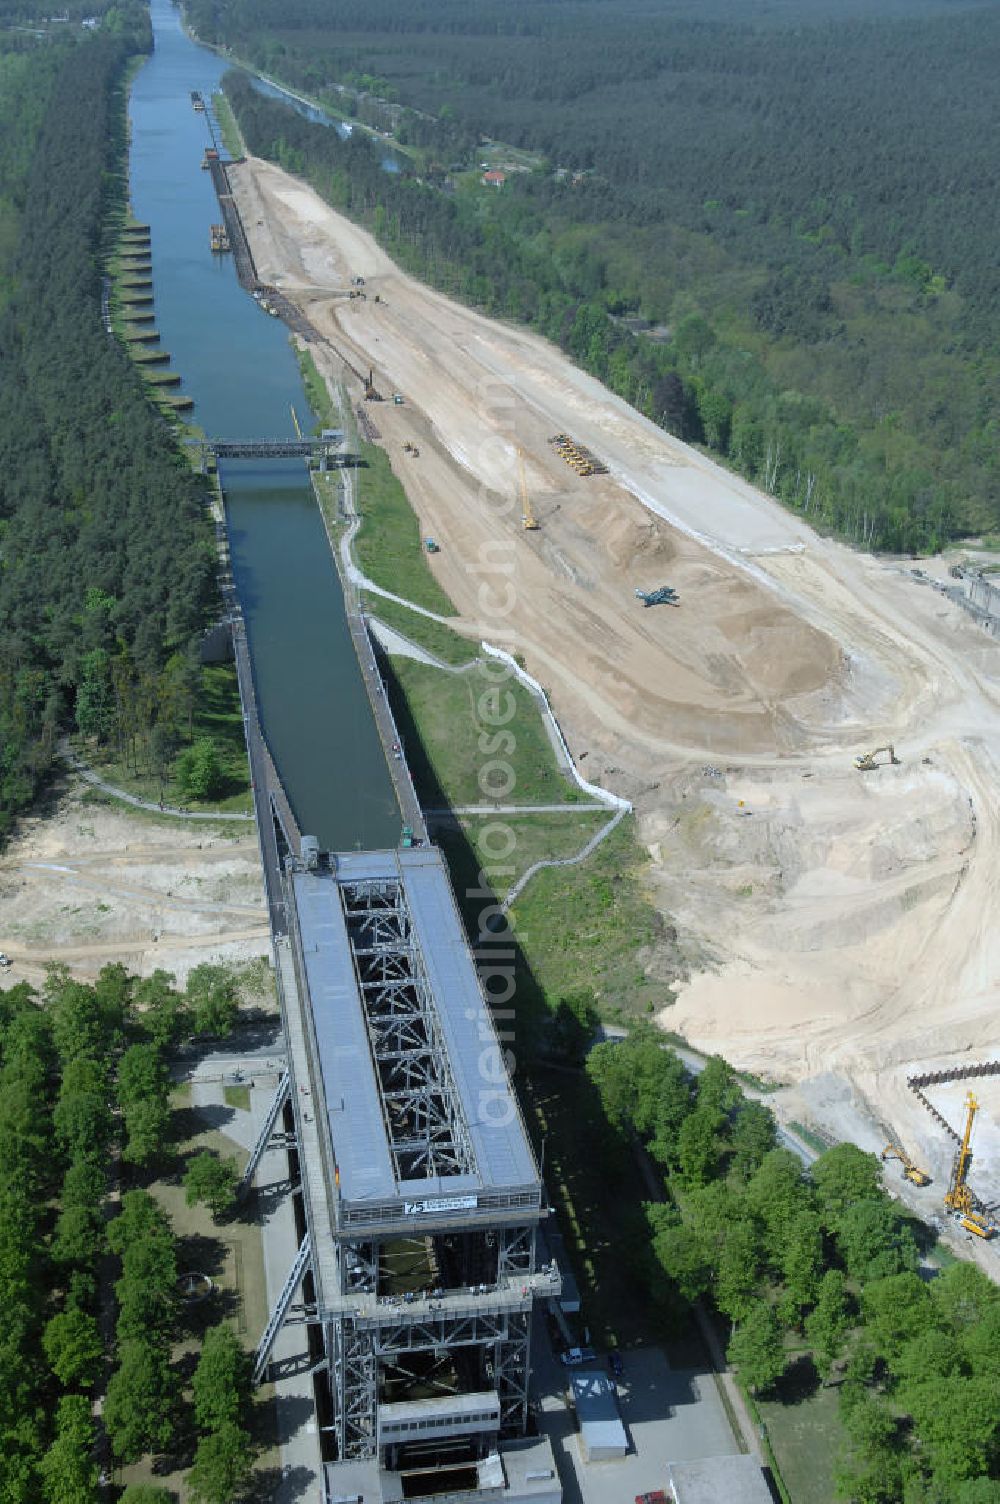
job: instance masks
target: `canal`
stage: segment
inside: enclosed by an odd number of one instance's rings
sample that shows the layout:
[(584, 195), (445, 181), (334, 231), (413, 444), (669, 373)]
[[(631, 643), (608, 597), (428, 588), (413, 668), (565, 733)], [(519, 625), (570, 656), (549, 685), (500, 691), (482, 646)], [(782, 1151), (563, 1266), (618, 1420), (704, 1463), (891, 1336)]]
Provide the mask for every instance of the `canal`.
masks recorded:
[[(299, 825), (332, 850), (396, 845), (401, 827), (398, 807), (346, 622), (340, 587), (317, 505), (301, 462), (239, 462), (223, 465), (234, 573), (247, 625), (262, 724)], [(209, 225), (220, 217), (209, 174), (199, 169), (208, 139), (205, 117), (192, 109), (191, 92), (213, 95), (228, 64), (186, 36), (171, 0), (151, 0), (156, 50), (135, 78), (130, 99), (130, 180), (133, 211), (151, 226), (156, 322), (163, 343), (195, 404), (194, 418), (209, 436), (221, 438), (294, 438), (291, 408), (303, 419), (310, 411), (285, 326), (264, 314), (239, 286), (231, 258), (214, 256), (209, 251)]]

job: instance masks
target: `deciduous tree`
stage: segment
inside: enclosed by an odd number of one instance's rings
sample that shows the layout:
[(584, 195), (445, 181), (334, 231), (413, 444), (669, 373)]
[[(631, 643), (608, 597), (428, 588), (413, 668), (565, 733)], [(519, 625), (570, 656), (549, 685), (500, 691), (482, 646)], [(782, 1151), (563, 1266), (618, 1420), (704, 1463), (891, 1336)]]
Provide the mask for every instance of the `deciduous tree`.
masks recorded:
[(74, 1305), (53, 1316), (48, 1323), (43, 1334), (43, 1346), (47, 1360), (60, 1383), (68, 1388), (89, 1387), (97, 1377), (104, 1351), (96, 1319)]
[(784, 1372), (786, 1361), (781, 1329), (773, 1308), (764, 1301), (757, 1301), (734, 1332), (727, 1351), (728, 1360), (738, 1369), (741, 1382), (754, 1392), (770, 1388)]
[(220, 1324), (206, 1333), (192, 1383), (196, 1424), (201, 1432), (219, 1431), (227, 1424), (241, 1426), (246, 1420), (249, 1401), (249, 1364), (247, 1355), (230, 1325)]
[(202, 1151), (192, 1158), (185, 1173), (184, 1181), (187, 1204), (192, 1205), (201, 1202), (208, 1206), (217, 1221), (225, 1216), (234, 1206), (239, 1175), (235, 1159), (222, 1158), (210, 1151)]
[(230, 1504), (248, 1480), (252, 1459), (252, 1449), (249, 1435), (238, 1426), (225, 1421), (220, 1428), (202, 1437), (198, 1444), (194, 1462), (188, 1480), (191, 1496), (200, 1504)]
[(95, 1504), (97, 1497), (98, 1470), (93, 1458), (94, 1429), (90, 1411), (90, 1402), (84, 1395), (73, 1394), (62, 1397), (57, 1408), (55, 1437), (40, 1464), (40, 1468), (46, 1504)]

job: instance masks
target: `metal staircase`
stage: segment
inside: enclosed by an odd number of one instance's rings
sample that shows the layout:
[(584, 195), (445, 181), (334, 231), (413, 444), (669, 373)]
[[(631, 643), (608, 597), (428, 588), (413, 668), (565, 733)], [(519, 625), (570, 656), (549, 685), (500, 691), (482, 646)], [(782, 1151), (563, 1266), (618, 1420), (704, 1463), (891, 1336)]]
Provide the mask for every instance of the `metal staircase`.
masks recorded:
[(252, 1380), (254, 1386), (260, 1383), (267, 1369), (272, 1349), (278, 1333), (284, 1322), (294, 1294), (306, 1271), (311, 1254), (310, 1239), (308, 1232), (304, 1236), (256, 1352)]
[(264, 1120), (257, 1140), (237, 1190), (237, 1199), (242, 1200), (248, 1192), (259, 1164), (272, 1139), (276, 1122), (290, 1094), (290, 1074), (286, 1069), (280, 1079)]

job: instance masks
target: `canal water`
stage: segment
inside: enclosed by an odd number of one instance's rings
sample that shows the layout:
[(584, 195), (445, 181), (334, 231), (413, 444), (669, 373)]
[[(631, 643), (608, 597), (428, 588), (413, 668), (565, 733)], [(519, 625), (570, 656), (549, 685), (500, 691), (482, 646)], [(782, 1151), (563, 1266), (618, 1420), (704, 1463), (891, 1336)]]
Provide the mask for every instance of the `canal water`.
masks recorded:
[[(317, 505), (301, 462), (238, 462), (223, 464), (234, 572), (246, 620), (262, 724), (299, 825), (333, 850), (396, 845), (401, 830), (398, 806), (346, 623), (340, 587)], [(287, 331), (239, 287), (231, 257), (209, 253), (209, 225), (221, 218), (209, 174), (199, 168), (208, 139), (205, 117), (191, 108), (192, 90), (210, 98), (228, 64), (184, 35), (178, 11), (168, 0), (151, 0), (156, 50), (134, 80), (130, 104), (130, 176), (133, 213), (151, 226), (156, 320), (161, 339), (195, 404), (193, 416), (208, 435), (220, 438), (295, 438), (291, 410), (312, 421)]]

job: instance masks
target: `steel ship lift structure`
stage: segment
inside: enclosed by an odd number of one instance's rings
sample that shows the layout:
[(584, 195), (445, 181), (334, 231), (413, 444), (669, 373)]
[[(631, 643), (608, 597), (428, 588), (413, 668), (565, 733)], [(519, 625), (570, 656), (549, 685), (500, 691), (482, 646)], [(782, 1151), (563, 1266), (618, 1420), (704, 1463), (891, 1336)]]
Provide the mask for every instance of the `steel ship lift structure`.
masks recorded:
[[(255, 1377), (267, 1376), (277, 1333), (290, 1320), (305, 1324), (329, 1460), (328, 1496), (369, 1497), (354, 1475), (380, 1479), (385, 1498), (402, 1497), (385, 1479), (423, 1473), (436, 1477), (433, 1493), (447, 1493), (449, 1469), (468, 1486), (469, 1468), (495, 1479), (505, 1447), (528, 1447), (531, 1321), (536, 1304), (558, 1298), (561, 1283), (555, 1264), (538, 1265), (535, 1234), (545, 1211), (543, 1188), (509, 1079), (506, 1060), (469, 950), (442, 857), (433, 847), (327, 856), (304, 840), (302, 858), (289, 858), (282, 878), (289, 934), (275, 937), (275, 959), (289, 1060), (243, 1179), (248, 1189), (266, 1147), (284, 1144), (297, 1175), (298, 1250), (257, 1351)], [(506, 1498), (559, 1496), (545, 1468), (508, 1479)], [(355, 1467), (347, 1484), (333, 1475)]]

